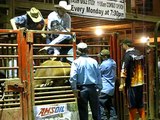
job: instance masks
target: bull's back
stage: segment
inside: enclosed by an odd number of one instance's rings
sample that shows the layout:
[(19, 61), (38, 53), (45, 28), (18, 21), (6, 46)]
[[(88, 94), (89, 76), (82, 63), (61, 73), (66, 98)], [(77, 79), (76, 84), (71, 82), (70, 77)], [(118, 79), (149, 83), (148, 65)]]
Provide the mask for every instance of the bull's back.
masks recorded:
[[(47, 68), (43, 68), (37, 69), (34, 76), (37, 77), (51, 77), (49, 78), (47, 79), (43, 79), (37, 80), (34, 82), (35, 86), (39, 86), (38, 87), (42, 84), (46, 84), (55, 82), (54, 83), (54, 85), (60, 85), (64, 83), (63, 80), (60, 80), (59, 81), (58, 77), (57, 78), (58, 80), (52, 79), (51, 78), (52, 77), (58, 76), (68, 76), (70, 73), (70, 66), (69, 68), (70, 64), (68, 63), (62, 62), (60, 61), (48, 60), (44, 62), (39, 66), (45, 67), (43, 66), (48, 66)], [(53, 68), (48, 68), (48, 67), (52, 67)]]
[(62, 76), (69, 75), (70, 71), (70, 68), (65, 68), (66, 66), (70, 66), (70, 64), (68, 63), (63, 62), (59, 61), (48, 60), (46, 61), (39, 66), (43, 66), (56, 67), (54, 68), (41, 68), (36, 70), (35, 75), (37, 77), (54, 76)]

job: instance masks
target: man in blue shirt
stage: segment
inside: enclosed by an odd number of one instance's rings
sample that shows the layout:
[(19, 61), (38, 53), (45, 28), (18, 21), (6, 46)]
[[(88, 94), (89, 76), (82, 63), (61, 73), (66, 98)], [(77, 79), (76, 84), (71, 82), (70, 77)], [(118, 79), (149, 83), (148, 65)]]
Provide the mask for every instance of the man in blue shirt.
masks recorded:
[[(109, 50), (105, 49), (103, 49), (100, 53), (99, 55), (102, 59), (103, 60), (100, 66), (100, 69), (102, 81), (103, 89), (102, 89), (99, 97), (101, 108), (101, 118), (102, 116), (101, 120), (106, 120), (106, 118), (107, 116), (109, 120), (117, 120), (117, 117), (115, 109), (112, 103), (112, 99), (114, 94), (115, 87), (116, 75), (116, 62), (112, 59), (110, 58), (110, 54)], [(106, 114), (107, 113), (109, 114)]]
[[(101, 120), (100, 115), (100, 111), (98, 95), (98, 90), (99, 92), (102, 88), (102, 87), (101, 75), (100, 74), (98, 62), (94, 59), (87, 56), (87, 44), (82, 42), (77, 45), (77, 54), (80, 55), (79, 58), (78, 58), (72, 62), (70, 76), (70, 80), (71, 87), (76, 97), (77, 97), (80, 120), (88, 120), (88, 102), (89, 102), (92, 113), (92, 116), (94, 120)], [(79, 91), (79, 94), (76, 92)]]
[(12, 26), (14, 30), (16, 30), (20, 28), (22, 28), (30, 30), (43, 30), (45, 29), (45, 25), (44, 20), (40, 11), (34, 7), (33, 7), (29, 10), (31, 11), (27, 11), (26, 14), (12, 18), (10, 21)]

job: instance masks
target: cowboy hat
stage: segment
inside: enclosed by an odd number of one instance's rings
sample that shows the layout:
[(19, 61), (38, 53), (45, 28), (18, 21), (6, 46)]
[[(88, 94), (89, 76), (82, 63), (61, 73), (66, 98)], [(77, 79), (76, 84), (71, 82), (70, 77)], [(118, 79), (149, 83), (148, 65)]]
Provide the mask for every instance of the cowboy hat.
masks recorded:
[(56, 5), (53, 7), (57, 8), (61, 8), (68, 11), (71, 10), (71, 5), (67, 5), (67, 2), (65, 1), (61, 1), (60, 0), (59, 5)]
[(40, 22), (43, 18), (40, 11), (34, 7), (32, 7), (29, 12), (28, 10), (27, 13), (29, 15), (33, 22)]

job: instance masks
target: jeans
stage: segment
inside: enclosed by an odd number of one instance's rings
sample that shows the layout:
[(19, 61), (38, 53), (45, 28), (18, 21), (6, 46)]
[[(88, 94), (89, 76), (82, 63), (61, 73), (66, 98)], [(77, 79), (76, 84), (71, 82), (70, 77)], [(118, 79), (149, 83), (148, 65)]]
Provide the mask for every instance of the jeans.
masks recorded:
[(101, 92), (99, 98), (100, 103), (101, 113), (102, 120), (107, 120), (105, 119), (113, 120), (117, 120), (118, 119), (116, 113), (115, 109), (112, 103), (112, 99), (113, 97), (104, 93)]
[[(71, 38), (71, 35), (66, 35), (62, 34), (60, 35), (54, 39), (52, 41), (52, 38), (47, 38), (46, 43), (51, 45), (54, 44), (52, 45), (57, 44), (69, 44), (71, 40), (72, 36)], [(64, 46), (62, 47), (47, 47), (47, 49), (46, 49), (48, 54), (49, 54), (60, 55), (58, 54), (63, 55), (67, 55), (69, 50), (73, 47), (69, 46)], [(62, 62), (66, 62), (67, 61), (66, 57), (63, 57), (58, 59), (62, 61)]]
[(93, 120), (101, 120), (100, 113), (99, 101), (98, 96), (98, 91), (97, 93), (95, 85), (85, 85), (83, 86), (82, 86), (78, 89), (80, 90), (80, 94), (78, 100), (78, 105), (80, 120), (88, 120), (88, 101), (91, 109), (92, 115)]

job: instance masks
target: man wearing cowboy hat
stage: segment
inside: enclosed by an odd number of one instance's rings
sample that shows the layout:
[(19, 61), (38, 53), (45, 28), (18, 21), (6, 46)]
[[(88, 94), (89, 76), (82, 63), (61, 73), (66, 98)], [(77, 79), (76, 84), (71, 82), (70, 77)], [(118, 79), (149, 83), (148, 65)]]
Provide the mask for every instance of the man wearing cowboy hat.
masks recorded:
[(20, 28), (24, 28), (30, 30), (41, 30), (45, 28), (44, 20), (40, 11), (34, 7), (33, 7), (29, 10), (31, 11), (27, 11), (26, 14), (12, 18), (10, 21), (13, 29), (16, 30)]
[[(69, 14), (66, 12), (68, 11), (72, 8), (71, 7), (69, 4), (68, 6), (66, 1), (61, 1), (60, 0), (59, 5), (55, 5), (56, 10), (52, 12), (48, 15), (48, 25), (47, 29), (50, 31), (51, 30), (59, 32), (70, 32), (71, 26), (71, 18)], [(70, 36), (72, 35), (66, 34), (61, 34), (55, 35), (55, 34), (53, 35), (48, 35), (47, 42), (46, 40), (47, 44), (48, 44), (52, 45), (61, 43), (62, 44), (68, 44), (70, 41), (72, 37)], [(64, 55), (66, 55), (69, 50), (72, 47), (62, 47), (61, 49), (58, 47), (52, 47), (48, 46), (46, 47), (45, 47), (39, 50), (39, 51), (46, 50), (48, 53), (49, 54), (59, 55), (60, 53)], [(66, 60), (61, 60), (64, 61)]]

